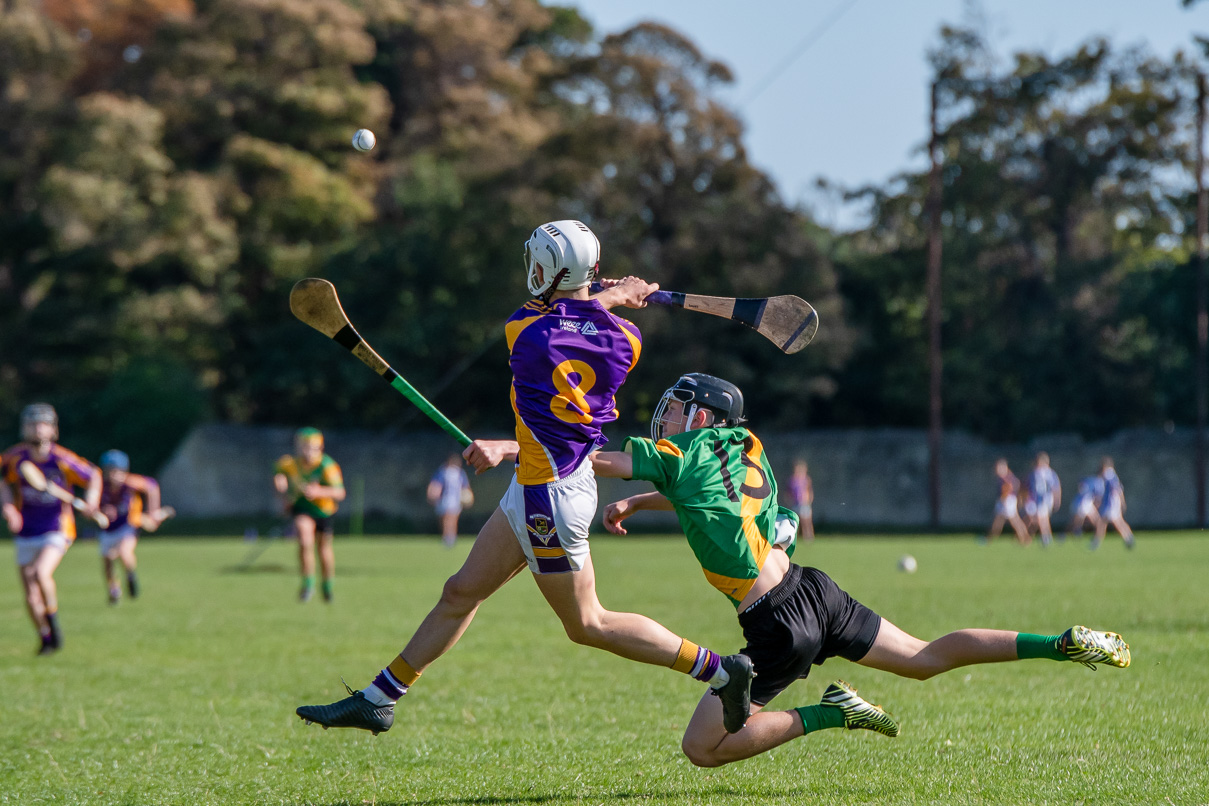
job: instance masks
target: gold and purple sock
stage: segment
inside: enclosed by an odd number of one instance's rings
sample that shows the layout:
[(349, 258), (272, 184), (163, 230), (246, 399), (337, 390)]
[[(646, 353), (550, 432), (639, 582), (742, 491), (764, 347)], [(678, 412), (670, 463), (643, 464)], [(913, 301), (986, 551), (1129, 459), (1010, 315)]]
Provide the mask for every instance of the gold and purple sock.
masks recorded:
[(379, 705), (396, 702), (406, 693), (411, 685), (417, 680), (421, 673), (415, 670), (399, 655), (389, 666), (380, 671), (371, 684), (364, 689), (363, 693), (366, 699)]
[(720, 656), (708, 649), (695, 644), (683, 638), (677, 658), (671, 668), (676, 671), (687, 674), (700, 681), (706, 682), (712, 687), (717, 688), (729, 682), (729, 676), (722, 667)]

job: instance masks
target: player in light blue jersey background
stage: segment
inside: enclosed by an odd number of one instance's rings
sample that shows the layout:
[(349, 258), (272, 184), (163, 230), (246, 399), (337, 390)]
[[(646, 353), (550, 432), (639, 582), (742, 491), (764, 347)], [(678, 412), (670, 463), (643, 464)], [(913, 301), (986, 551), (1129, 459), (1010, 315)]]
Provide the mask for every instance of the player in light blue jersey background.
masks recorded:
[(1059, 507), (1061, 502), (1061, 485), (1056, 472), (1051, 468), (1048, 454), (1040, 451), (1036, 457), (1034, 466), (1026, 480), (1026, 498), (1024, 506), (1026, 525), (1030, 532), (1037, 530), (1043, 546), (1048, 546), (1052, 541), (1051, 513)]
[(1133, 549), (1136, 544), (1132, 530), (1124, 519), (1125, 505), (1123, 486), (1110, 457), (1103, 457), (1101, 464), (1100, 477), (1103, 491), (1098, 506), (1099, 519), (1096, 525), (1096, 532), (1090, 547), (1093, 550), (1097, 549), (1106, 535), (1108, 526), (1112, 525), (1122, 537), (1127, 548)]

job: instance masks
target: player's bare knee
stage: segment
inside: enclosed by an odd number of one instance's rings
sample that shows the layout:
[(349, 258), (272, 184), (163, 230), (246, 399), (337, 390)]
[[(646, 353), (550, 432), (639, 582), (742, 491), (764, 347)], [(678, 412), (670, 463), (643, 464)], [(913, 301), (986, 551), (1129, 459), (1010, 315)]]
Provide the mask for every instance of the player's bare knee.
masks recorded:
[(458, 573), (447, 580), (443, 589), (440, 601), (443, 606), (459, 613), (468, 613), (476, 608), (487, 597), (471, 581)]
[(705, 768), (720, 767), (727, 762), (717, 756), (714, 748), (702, 743), (699, 738), (686, 733), (682, 740), (681, 748), (683, 753), (694, 766)]
[(599, 620), (587, 617), (583, 614), (575, 614), (570, 617), (564, 617), (562, 621), (566, 634), (571, 641), (577, 644), (597, 648), (607, 647), (608, 642), (606, 634)]

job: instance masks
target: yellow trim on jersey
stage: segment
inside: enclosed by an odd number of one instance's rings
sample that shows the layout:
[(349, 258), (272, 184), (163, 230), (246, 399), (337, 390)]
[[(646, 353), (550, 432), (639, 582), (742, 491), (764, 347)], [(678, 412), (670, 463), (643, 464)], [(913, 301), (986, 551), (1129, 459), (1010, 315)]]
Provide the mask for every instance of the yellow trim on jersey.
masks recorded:
[(540, 484), (558, 480), (558, 472), (551, 458), (521, 417), (516, 400), (516, 392), (514, 384), (510, 390), (510, 402), (515, 415), (516, 423), (515, 433), (519, 449), (517, 460), (517, 477), (518, 483), (527, 485)]
[(703, 572), (710, 585), (738, 603), (743, 599), (755, 584), (756, 579), (742, 579), (729, 577), (711, 572), (702, 568)]
[[(772, 548), (771, 540), (760, 533), (755, 521), (762, 508), (763, 500), (752, 498), (743, 493), (740, 488), (742, 525), (744, 536), (752, 552), (757, 568), (761, 570)], [(749, 435), (752, 442), (752, 449), (746, 453), (755, 467), (748, 467), (744, 477), (743, 486), (758, 487), (763, 483), (761, 464), (762, 444), (754, 435)]]
[(505, 329), (507, 346), (510, 353), (522, 331), (530, 325), (545, 316), (545, 313), (538, 313), (537, 315), (518, 320), (512, 321), (507, 323)]
[(681, 458), (684, 456), (683, 452), (671, 442), (665, 439), (663, 439), (654, 444), (655, 449), (660, 452)]
[(632, 371), (640, 357), (642, 344), (640, 338), (634, 335), (627, 326), (631, 324), (629, 321), (616, 316), (609, 312), (609, 315), (618, 322), (619, 329), (624, 333), (632, 348), (632, 359), (627, 372)]

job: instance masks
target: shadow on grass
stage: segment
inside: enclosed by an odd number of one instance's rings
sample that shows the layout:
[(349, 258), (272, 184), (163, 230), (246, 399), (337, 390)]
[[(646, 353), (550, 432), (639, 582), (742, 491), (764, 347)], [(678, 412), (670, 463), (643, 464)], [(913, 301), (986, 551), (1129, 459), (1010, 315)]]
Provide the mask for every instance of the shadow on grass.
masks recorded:
[[(586, 792), (544, 795), (516, 796), (447, 797), (410, 800), (375, 800), (376, 806), (506, 806), (510, 804), (580, 804), (585, 803), (622, 802), (633, 800), (681, 803), (694, 799), (717, 797), (747, 799), (757, 798), (766, 802), (800, 802), (807, 797), (805, 790), (798, 786), (774, 791), (762, 787), (759, 791), (725, 787), (717, 787), (710, 789), (687, 789), (656, 791), (652, 790), (603, 793), (590, 791)], [(344, 800), (333, 802), (327, 806), (360, 806), (351, 801)]]
[(236, 574), (266, 574), (295, 573), (297, 568), (287, 566), (279, 563), (265, 563), (263, 564), (242, 565), (244, 564), (226, 566), (220, 569), (218, 573), (225, 575)]

